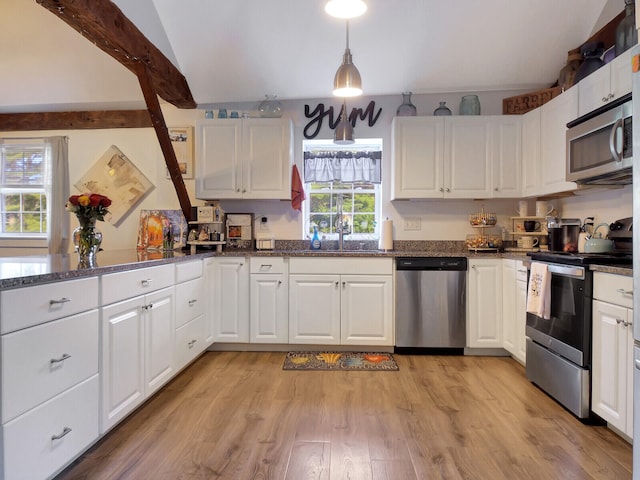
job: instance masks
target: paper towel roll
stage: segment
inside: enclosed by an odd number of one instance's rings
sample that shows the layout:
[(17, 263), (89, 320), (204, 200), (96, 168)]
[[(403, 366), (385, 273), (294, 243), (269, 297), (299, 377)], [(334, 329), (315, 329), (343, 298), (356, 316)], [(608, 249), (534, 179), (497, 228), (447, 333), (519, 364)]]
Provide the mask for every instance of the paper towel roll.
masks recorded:
[(387, 251), (388, 250), (393, 250), (393, 221), (388, 219), (382, 221), (380, 237), (379, 244), (379, 249)]

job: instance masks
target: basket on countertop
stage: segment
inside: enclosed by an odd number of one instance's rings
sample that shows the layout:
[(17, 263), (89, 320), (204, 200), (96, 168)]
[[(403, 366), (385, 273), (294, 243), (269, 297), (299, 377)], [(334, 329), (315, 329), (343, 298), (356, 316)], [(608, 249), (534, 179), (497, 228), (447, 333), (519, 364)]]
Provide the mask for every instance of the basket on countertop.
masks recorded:
[(495, 213), (487, 213), (482, 211), (479, 213), (471, 214), (469, 218), (470, 224), (474, 227), (486, 227), (495, 226), (497, 223), (497, 217)]
[(497, 251), (502, 248), (502, 239), (500, 235), (491, 235), (475, 234), (467, 235), (465, 242), (467, 249), (473, 251)]

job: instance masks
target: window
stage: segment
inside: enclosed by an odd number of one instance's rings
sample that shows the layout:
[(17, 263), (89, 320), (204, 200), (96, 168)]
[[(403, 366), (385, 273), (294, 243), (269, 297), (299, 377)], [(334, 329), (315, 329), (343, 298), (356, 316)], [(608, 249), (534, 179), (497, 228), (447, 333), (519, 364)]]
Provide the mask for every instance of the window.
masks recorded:
[[(303, 238), (312, 235), (314, 226), (318, 228), (320, 235), (328, 239), (337, 239), (336, 228), (337, 224), (338, 204), (342, 200), (343, 222), (347, 224), (350, 234), (348, 238), (358, 240), (376, 240), (379, 236), (380, 198), (380, 166), (382, 146), (382, 139), (356, 140), (354, 145), (336, 145), (330, 140), (319, 140), (305, 141), (303, 145), (305, 158), (305, 191), (308, 199), (304, 204), (304, 213)], [(330, 166), (318, 164), (318, 158), (331, 163)], [(345, 165), (345, 160), (352, 161), (358, 165)], [(327, 173), (327, 169), (341, 170), (341, 172)]]
[(1, 142), (0, 156), (0, 237), (20, 237), (47, 238), (48, 229), (47, 220), (47, 190), (48, 158), (47, 149), (42, 139), (6, 139)]

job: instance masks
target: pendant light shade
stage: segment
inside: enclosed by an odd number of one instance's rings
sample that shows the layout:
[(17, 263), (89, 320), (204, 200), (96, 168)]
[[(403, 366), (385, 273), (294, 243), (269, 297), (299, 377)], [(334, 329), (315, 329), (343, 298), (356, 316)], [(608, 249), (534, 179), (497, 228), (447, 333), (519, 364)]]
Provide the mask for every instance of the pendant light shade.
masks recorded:
[(347, 110), (346, 100), (345, 100), (342, 107), (340, 115), (340, 120), (334, 131), (334, 143), (337, 144), (346, 145), (355, 143), (353, 126), (349, 120), (349, 116)]
[(334, 79), (334, 88), (333, 92), (334, 96), (345, 97), (350, 97), (362, 95), (362, 84), (360, 74), (357, 68), (353, 63), (352, 56), (349, 46), (349, 22), (347, 19), (346, 24), (346, 48), (343, 57), (343, 61), (336, 73)]
[(325, 6), (325, 12), (334, 17), (346, 19), (360, 16), (366, 12), (367, 6), (363, 0), (330, 0)]

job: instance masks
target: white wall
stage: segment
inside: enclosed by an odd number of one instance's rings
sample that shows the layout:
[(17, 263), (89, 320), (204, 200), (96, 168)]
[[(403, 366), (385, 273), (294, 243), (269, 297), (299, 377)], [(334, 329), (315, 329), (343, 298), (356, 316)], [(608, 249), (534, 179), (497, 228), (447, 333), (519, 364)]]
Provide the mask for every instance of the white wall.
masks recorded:
[[(499, 218), (498, 227), (509, 228), (510, 218), (515, 212), (516, 200), (450, 200), (390, 201), (390, 123), (403, 97), (397, 96), (355, 99), (350, 106), (364, 107), (373, 99), (383, 111), (374, 127), (368, 127), (367, 123), (358, 121), (354, 132), (357, 138), (383, 138), (383, 151), (382, 218), (388, 217), (394, 221), (394, 238), (401, 240), (464, 240), (467, 234), (474, 233), (468, 222), (468, 216), (484, 206), (485, 210), (497, 213)], [(107, 222), (99, 223), (98, 227), (103, 233), (103, 248), (110, 250), (136, 248), (139, 209), (179, 209), (179, 203), (171, 181), (166, 177), (164, 161), (153, 128), (142, 129), (76, 130), (49, 132), (0, 133), (2, 137), (65, 135), (69, 136), (70, 184), (74, 184), (110, 145), (115, 145), (130, 158), (155, 186), (150, 195), (116, 228)], [(596, 215), (598, 221), (610, 221), (631, 215), (631, 188), (611, 191), (593, 191), (583, 195), (556, 201), (563, 215), (580, 217)], [(288, 201), (224, 201), (220, 204), (226, 212), (249, 213), (268, 216), (272, 232), (277, 239), (302, 239), (302, 221), (300, 213), (292, 209)], [(303, 128), (309, 120), (304, 115), (304, 105), (309, 104), (313, 109), (320, 102), (338, 109), (341, 103), (332, 98), (283, 102), (285, 116), (292, 118), (295, 128), (295, 160), (301, 170)], [(443, 94), (413, 96), (413, 103), (417, 106), (419, 115), (431, 115), (439, 101), (444, 101), (457, 114), (461, 94)], [(196, 120), (204, 117), (204, 110), (180, 110), (166, 104), (163, 108), (168, 126), (195, 125)], [(479, 95), (483, 114), (500, 114), (502, 110), (502, 99), (520, 92), (488, 92)], [(234, 110), (255, 112), (259, 102), (249, 104), (224, 104), (228, 111)], [(422, 223), (419, 231), (404, 231), (405, 217), (418, 217)], [(204, 202), (195, 198), (195, 180), (184, 180), (194, 206)], [(19, 255), (35, 251), (6, 250), (0, 249), (0, 255)], [(326, 123), (317, 138), (331, 138), (332, 134)], [(70, 223), (74, 229), (78, 222), (73, 217)], [(206, 107), (217, 109), (221, 105), (211, 105)]]

